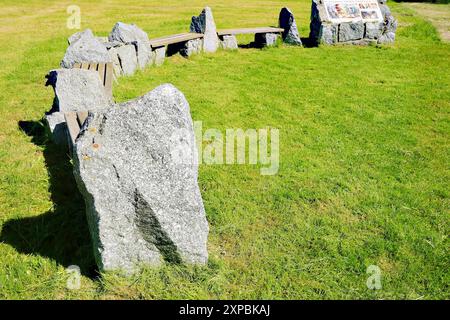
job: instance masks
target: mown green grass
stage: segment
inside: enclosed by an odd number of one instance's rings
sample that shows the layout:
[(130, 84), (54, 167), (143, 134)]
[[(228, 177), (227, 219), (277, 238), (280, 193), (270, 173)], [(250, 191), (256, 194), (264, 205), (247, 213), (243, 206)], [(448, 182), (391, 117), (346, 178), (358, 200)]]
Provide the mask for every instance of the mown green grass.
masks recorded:
[[(71, 174), (70, 159), (47, 140), (40, 119), (52, 104), (52, 90), (44, 87), (46, 71), (58, 66), (66, 47), (66, 37), (73, 32), (65, 28), (67, 2), (26, 1), (19, 4), (2, 0), (0, 15), (0, 119), (0, 298), (61, 299), (173, 298), (312, 299), (449, 299), (449, 168), (450, 46), (442, 43), (431, 25), (400, 4), (390, 5), (400, 24), (396, 45), (380, 47), (352, 47), (346, 46), (311, 48), (281, 47), (263, 50), (250, 49), (197, 56), (187, 60), (177, 56), (169, 58), (162, 68), (150, 68), (131, 77), (121, 79), (114, 89), (116, 100), (123, 101), (142, 95), (162, 83), (170, 82), (184, 92), (190, 104), (193, 120), (203, 121), (203, 128), (279, 128), (281, 159), (279, 173), (274, 176), (261, 176), (257, 166), (201, 166), (199, 181), (210, 227), (209, 247), (210, 259), (207, 268), (167, 265), (159, 269), (147, 268), (130, 278), (112, 273), (97, 275), (93, 270), (93, 263), (83, 204)], [(135, 22), (149, 33), (151, 37), (186, 31), (191, 16), (198, 13), (205, 4), (201, 1), (175, 1), (167, 2), (129, 0), (125, 6), (122, 1), (79, 2), (83, 13), (83, 29), (88, 27), (105, 36), (116, 21)], [(252, 1), (210, 1), (219, 28), (275, 25), (279, 9), (287, 4), (295, 11), (302, 36), (308, 36), (310, 1)], [(79, 265), (83, 273), (81, 290), (67, 290), (65, 268), (73, 264)], [(372, 291), (366, 287), (368, 265), (378, 265), (382, 271), (382, 290)]]

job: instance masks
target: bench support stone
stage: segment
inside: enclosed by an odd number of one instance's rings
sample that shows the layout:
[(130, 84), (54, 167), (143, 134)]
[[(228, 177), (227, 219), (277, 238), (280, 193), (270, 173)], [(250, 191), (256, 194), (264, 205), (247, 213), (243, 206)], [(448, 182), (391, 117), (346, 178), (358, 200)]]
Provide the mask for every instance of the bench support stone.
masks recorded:
[(237, 39), (235, 35), (222, 35), (224, 36), (220, 36), (220, 45), (222, 49), (227, 50), (237, 50), (238, 48), (238, 43)]
[(256, 34), (255, 35), (255, 42), (256, 46), (261, 47), (266, 47), (275, 46), (279, 37), (279, 35), (278, 34), (270, 33), (258, 33)]

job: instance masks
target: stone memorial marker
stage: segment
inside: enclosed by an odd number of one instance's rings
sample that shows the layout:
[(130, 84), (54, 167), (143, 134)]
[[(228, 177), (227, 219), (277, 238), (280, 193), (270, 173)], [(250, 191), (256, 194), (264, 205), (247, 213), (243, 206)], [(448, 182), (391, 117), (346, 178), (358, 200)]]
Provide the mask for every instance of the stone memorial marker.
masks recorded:
[(392, 16), (389, 9), (385, 4), (385, 0), (313, 0), (312, 5), (310, 31), (310, 38), (317, 43), (330, 44), (344, 43), (351, 44), (386, 43), (394, 41), (397, 24), (396, 20)]
[(197, 264), (207, 264), (207, 241), (209, 229), (197, 180), (198, 172), (198, 164), (193, 125), (188, 104), (183, 94), (171, 85), (163, 85), (139, 98), (101, 111), (90, 113), (84, 128), (76, 142), (74, 152), (74, 173), (80, 190), (86, 202), (87, 216), (97, 263), (101, 270), (123, 270), (131, 273), (141, 264), (159, 265), (164, 261)]

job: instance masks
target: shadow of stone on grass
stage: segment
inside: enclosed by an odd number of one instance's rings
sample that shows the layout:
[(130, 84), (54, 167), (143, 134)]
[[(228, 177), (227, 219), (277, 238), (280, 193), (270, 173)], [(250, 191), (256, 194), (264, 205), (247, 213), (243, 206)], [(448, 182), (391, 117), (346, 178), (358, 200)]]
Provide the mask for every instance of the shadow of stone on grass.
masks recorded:
[(78, 190), (73, 174), (69, 156), (65, 150), (50, 141), (43, 121), (19, 121), (19, 128), (32, 137), (33, 143), (44, 148), (44, 157), (50, 180), (49, 187), (53, 204), (53, 209), (38, 216), (10, 220), (4, 223), (0, 237), (0, 241), (11, 245), (19, 252), (25, 254), (35, 254), (50, 258), (65, 267), (72, 265), (79, 266), (83, 275), (93, 278), (98, 275), (96, 268), (89, 231), (86, 218), (84, 200)]

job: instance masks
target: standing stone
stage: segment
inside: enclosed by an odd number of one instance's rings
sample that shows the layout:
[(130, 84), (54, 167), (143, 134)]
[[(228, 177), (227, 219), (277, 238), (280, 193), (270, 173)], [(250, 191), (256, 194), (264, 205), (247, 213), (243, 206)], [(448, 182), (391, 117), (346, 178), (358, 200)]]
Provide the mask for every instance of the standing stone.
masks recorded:
[(145, 32), (135, 25), (133, 24), (126, 24), (121, 22), (117, 22), (113, 28), (109, 36), (109, 41), (118, 41), (123, 43), (127, 45), (134, 45), (139, 67), (142, 69), (150, 62), (152, 49), (151, 48), (148, 36)]
[(204, 52), (211, 53), (216, 52), (219, 46), (219, 38), (218, 38), (216, 26), (211, 8), (206, 7), (198, 17), (193, 16), (190, 28), (190, 32), (200, 33), (204, 34), (203, 44), (203, 48)]
[(187, 41), (181, 49), (180, 52), (181, 55), (185, 57), (189, 57), (195, 54), (197, 54), (201, 53), (203, 45), (203, 40), (201, 39), (195, 39), (193, 40)]
[(237, 50), (238, 48), (238, 43), (237, 39), (235, 35), (223, 35), (225, 36), (221, 36), (220, 41), (221, 48), (225, 50)]
[(279, 17), (279, 27), (284, 29), (283, 38), (284, 42), (289, 44), (296, 45), (302, 45), (302, 43), (294, 16), (290, 9), (285, 7), (281, 11)]
[(138, 61), (134, 45), (123, 45), (115, 48), (117, 54), (123, 74), (127, 76), (133, 75), (136, 71), (138, 67)]
[(109, 105), (110, 101), (105, 92), (104, 87), (100, 79), (98, 72), (89, 70), (79, 69), (58, 69), (50, 72), (47, 76), (47, 85), (51, 85), (53, 87), (55, 95), (53, 110), (64, 112), (75, 111), (87, 111), (105, 107)]
[(338, 38), (339, 42), (345, 42), (355, 40), (359, 40), (363, 38), (364, 36), (364, 32), (365, 28), (363, 22), (356, 22), (352, 23), (341, 23), (339, 26), (339, 31)]
[(100, 112), (90, 113), (84, 129), (77, 140), (74, 150), (74, 173), (77, 183), (86, 203), (87, 218), (93, 242), (95, 257), (100, 270), (124, 270), (132, 274), (140, 264), (160, 265), (162, 260), (178, 263), (206, 264), (208, 258), (207, 243), (209, 229), (197, 180), (198, 176), (198, 165), (193, 126), (188, 103), (183, 94), (171, 85), (163, 85), (139, 98)]
[(256, 46), (260, 47), (264, 47), (266, 46), (268, 47), (276, 45), (277, 41), (279, 37), (277, 34), (271, 33), (258, 33), (256, 34), (255, 35), (255, 42)]
[(95, 38), (91, 31), (89, 29), (87, 30), (76, 34), (69, 38), (70, 45), (66, 51), (65, 55), (60, 65), (64, 68), (72, 68), (75, 63), (89, 62), (94, 63), (106, 63), (111, 62), (110, 57), (105, 46)]

